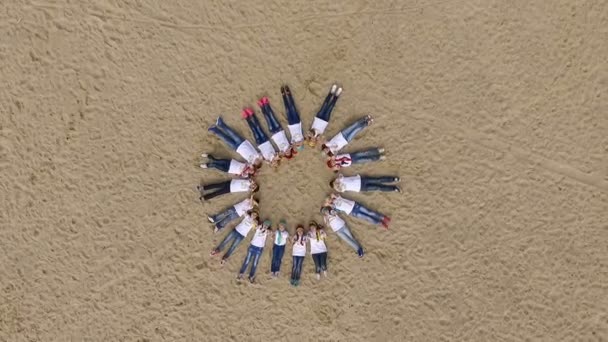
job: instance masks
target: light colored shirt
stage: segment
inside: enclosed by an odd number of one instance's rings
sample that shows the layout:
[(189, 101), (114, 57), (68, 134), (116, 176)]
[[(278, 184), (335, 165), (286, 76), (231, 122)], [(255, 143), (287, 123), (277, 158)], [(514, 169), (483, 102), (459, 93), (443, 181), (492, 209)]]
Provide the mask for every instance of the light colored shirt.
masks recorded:
[(346, 177), (340, 176), (335, 180), (338, 184), (339, 191), (343, 192), (344, 191), (360, 192), (361, 188), (361, 177), (360, 175), (356, 175), (354, 176)]
[(253, 201), (249, 198), (246, 199), (234, 205), (234, 207), (236, 211), (239, 216), (243, 216), (246, 212), (252, 209), (253, 209)]
[(284, 153), (287, 152), (290, 147), (289, 141), (288, 141), (284, 130), (282, 130), (272, 135), (272, 139), (278, 148), (280, 152)]
[(257, 228), (259, 229), (256, 229), (253, 237), (251, 241), (251, 245), (262, 248), (265, 246), (266, 239), (269, 232), (269, 230), (266, 230), (262, 231), (262, 229)]
[(291, 125), (287, 125), (290, 132), (291, 140), (292, 143), (295, 143), (303, 141), (304, 137), (303, 138), (302, 127), (301, 122), (296, 124)]
[(276, 152), (274, 148), (274, 147), (270, 141), (268, 141), (264, 143), (258, 146), (258, 147), (261, 152), (264, 159), (268, 161), (272, 161), (276, 156)]
[(247, 140), (244, 140), (238, 147), (236, 151), (238, 153), (249, 163), (252, 164), (262, 156), (259, 153), (251, 143)]
[(230, 191), (231, 193), (240, 192), (248, 192), (250, 187), (252, 183), (252, 181), (248, 179), (232, 179), (230, 183)]
[(311, 127), (315, 132), (317, 136), (323, 134), (328, 124), (328, 122), (317, 117), (314, 118), (314, 119)]
[(275, 245), (284, 246), (288, 240), (289, 236), (289, 234), (286, 229), (285, 231), (277, 230), (275, 233), (274, 243)]
[[(323, 231), (317, 231), (317, 233), (314, 233), (310, 232), (308, 238), (310, 242), (311, 252), (311, 254), (315, 254), (327, 252), (327, 248), (325, 243), (326, 233)], [(317, 236), (318, 233), (318, 238)]]
[(333, 203), (334, 209), (335, 209), (344, 213), (348, 215), (351, 213), (354, 207), (356, 202), (339, 196), (338, 197), (334, 199)]
[(306, 236), (303, 236), (301, 240), (302, 241), (298, 240), (293, 244), (292, 252), (292, 256), (305, 256), (306, 254), (306, 250), (307, 240)]
[(342, 148), (348, 144), (348, 141), (346, 140), (341, 132), (340, 132), (330, 140), (326, 145), (330, 150), (333, 153), (335, 153), (342, 149)]
[(338, 231), (339, 230), (345, 226), (346, 222), (337, 215), (329, 215), (327, 219), (328, 221), (328, 223), (334, 232)]
[(241, 175), (247, 166), (247, 164), (241, 162), (234, 159), (232, 159), (229, 167), (228, 173), (237, 175)]
[(253, 228), (257, 225), (256, 221), (249, 215), (246, 215), (243, 219), (235, 228), (235, 230), (245, 237), (246, 237), (251, 230)]

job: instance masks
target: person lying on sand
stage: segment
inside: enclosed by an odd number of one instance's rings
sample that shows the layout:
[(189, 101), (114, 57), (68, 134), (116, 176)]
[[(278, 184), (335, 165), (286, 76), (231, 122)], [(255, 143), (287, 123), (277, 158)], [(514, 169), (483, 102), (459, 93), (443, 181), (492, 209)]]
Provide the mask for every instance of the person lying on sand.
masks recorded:
[(344, 198), (336, 194), (332, 194), (326, 201), (326, 205), (330, 206), (334, 209), (345, 214), (358, 218), (376, 225), (381, 225), (387, 230), (391, 220), (391, 218), (369, 208), (358, 202)]
[(211, 251), (210, 255), (214, 256), (220, 253), (226, 246), (228, 244), (232, 242), (229, 248), (222, 258), (220, 263), (224, 264), (242, 241), (248, 234), (253, 228), (257, 227), (259, 223), (258, 214), (256, 211), (250, 211), (244, 216), (242, 221), (229, 233), (226, 236), (220, 243), (218, 246)]
[(319, 226), (314, 220), (309, 223), (309, 228), (308, 239), (310, 243), (310, 248), (311, 254), (315, 265), (316, 277), (318, 281), (321, 277), (321, 272), (326, 278), (327, 274), (327, 247), (325, 241), (327, 236), (324, 230), (323, 226)]
[(278, 229), (272, 234), (274, 242), (273, 247), (272, 253), (271, 270), (271, 275), (278, 278), (287, 240), (289, 239), (289, 234), (287, 230), (287, 222), (283, 219), (279, 221)]
[(255, 278), (255, 274), (257, 269), (260, 258), (263, 252), (266, 241), (266, 237), (271, 231), (271, 221), (265, 220), (262, 224), (255, 228), (254, 235), (250, 243), (247, 254), (240, 269), (239, 274), (237, 277), (237, 280), (241, 280), (249, 265), (251, 262), (251, 267), (248, 278), (251, 283), (253, 283)]
[(322, 149), (328, 156), (332, 156), (346, 146), (350, 142), (355, 138), (355, 136), (365, 128), (373, 123), (373, 119), (370, 115), (366, 115), (342, 130), (329, 141), (322, 145)]
[(324, 138), (322, 136), (330, 120), (331, 113), (339, 97), (342, 92), (342, 88), (339, 87), (335, 84), (333, 84), (322, 105), (320, 109), (313, 120), (311, 127), (307, 135), (306, 139), (308, 143), (311, 147), (315, 147), (318, 141)]
[(219, 213), (214, 215), (210, 215), (207, 217), (210, 222), (214, 224), (214, 232), (216, 233), (223, 229), (227, 224), (235, 219), (244, 215), (249, 211), (258, 206), (257, 200), (251, 195), (250, 197), (234, 205)]
[(358, 174), (354, 176), (346, 177), (340, 173), (337, 178), (329, 182), (330, 187), (339, 192), (344, 192), (348, 191), (355, 192), (369, 192), (373, 191), (392, 192), (401, 192), (401, 190), (398, 186), (384, 183), (392, 183), (401, 181), (399, 177), (391, 176), (363, 176)]
[(287, 159), (289, 159), (303, 149), (304, 135), (303, 137), (302, 126), (300, 116), (298, 111), (295, 105), (295, 102), (291, 93), (289, 86), (285, 85), (281, 87), (281, 92), (285, 108), (285, 111), (288, 122), (288, 128), (290, 132), (291, 140), (291, 153)]
[(285, 132), (278, 121), (271, 106), (267, 97), (263, 97), (257, 102), (265, 118), (268, 128), (271, 133), (271, 138), (274, 143), (278, 148), (280, 157), (291, 157), (291, 145), (288, 140)]
[(257, 169), (261, 166), (262, 158), (260, 154), (255, 148), (252, 143), (245, 139), (241, 136), (224, 122), (221, 116), (217, 118), (216, 123), (208, 128), (208, 131), (216, 135), (233, 150), (240, 154), (246, 161)]
[(306, 254), (306, 245), (307, 239), (304, 228), (301, 224), (296, 227), (296, 234), (291, 238), (292, 248), (292, 258), (293, 256), (292, 269), (290, 283), (294, 286), (299, 286), (303, 262)]
[(371, 149), (349, 153), (329, 156), (327, 162), (327, 166), (334, 171), (338, 171), (342, 168), (348, 167), (355, 164), (362, 164), (385, 159), (384, 152), (385, 152), (384, 148), (371, 148)]
[(266, 134), (263, 130), (259, 121), (252, 108), (245, 108), (242, 113), (242, 117), (246, 120), (251, 130), (258, 145), (258, 149), (260, 150), (265, 161), (275, 168), (279, 165), (280, 158), (270, 140)]
[(223, 172), (239, 176), (243, 178), (247, 178), (251, 177), (255, 175), (256, 169), (252, 165), (245, 163), (239, 161), (234, 159), (218, 159), (210, 154), (204, 153), (200, 156), (209, 160), (205, 163), (201, 163), (200, 166), (203, 169), (216, 169)]
[(202, 185), (196, 186), (200, 194), (199, 198), (202, 202), (225, 194), (231, 193), (248, 192), (254, 193), (258, 191), (259, 187), (257, 183), (251, 179), (232, 179), (232, 180), (211, 184), (206, 185)]
[(359, 257), (364, 257), (364, 252), (363, 248), (360, 244), (354, 237), (352, 233), (344, 220), (338, 216), (336, 212), (330, 207), (323, 207), (321, 210), (321, 214), (323, 215), (325, 223), (331, 227), (332, 229), (339, 237), (356, 251)]

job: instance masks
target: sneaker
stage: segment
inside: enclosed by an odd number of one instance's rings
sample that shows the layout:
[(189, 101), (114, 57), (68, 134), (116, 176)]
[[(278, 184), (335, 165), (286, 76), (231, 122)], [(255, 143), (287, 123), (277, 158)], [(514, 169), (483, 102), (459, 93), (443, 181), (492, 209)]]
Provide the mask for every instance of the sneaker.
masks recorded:
[(214, 227), (214, 229), (213, 233), (216, 234), (220, 232), (222, 230), (217, 227)]
[(215, 221), (212, 216), (208, 215), (207, 218), (210, 223), (215, 223)]
[(320, 280), (321, 279), (321, 275), (322, 274), (318, 273), (315, 275), (317, 280)]
[(330, 90), (331, 95), (332, 94), (335, 94), (337, 89), (338, 89), (338, 86), (335, 84), (333, 84)]
[(227, 258), (222, 258), (222, 260), (220, 262), (221, 265), (225, 265), (227, 262)]
[(264, 105), (264, 104), (262, 100), (263, 99), (259, 99), (257, 102), (257, 104), (261, 109)]
[(400, 188), (399, 187), (395, 187), (395, 190), (393, 191), (400, 193), (402, 192)]
[(282, 95), (285, 93), (285, 86), (281, 86), (280, 91)]
[(383, 229), (388, 230), (390, 221), (390, 218), (385, 216), (381, 222), (381, 225), (385, 228)]
[(327, 271), (323, 271), (323, 275), (326, 279), (327, 277)]
[(216, 122), (215, 125), (217, 126), (221, 126), (225, 124), (221, 116), (218, 116), (217, 120), (216, 118)]
[(240, 275), (237, 275), (236, 279), (239, 283), (242, 279), (243, 277), (243, 274), (239, 274)]
[(335, 96), (338, 97), (340, 96), (343, 90), (344, 89), (340, 87), (340, 88), (337, 89), (335, 93)]
[(364, 253), (363, 248), (359, 248), (357, 252), (358, 255), (361, 259), (364, 255)]
[(382, 157), (381, 155), (379, 159), (382, 160), (380, 161), (386, 160), (386, 156), (382, 155)]
[(261, 102), (265, 105), (269, 104), (269, 99), (265, 96), (261, 98)]
[(252, 276), (248, 277), (249, 282), (253, 284), (255, 281), (255, 277), (250, 277)]
[(374, 121), (373, 117), (372, 116), (368, 114), (367, 116), (366, 114), (367, 124), (368, 126), (372, 124)]
[(212, 257), (217, 255), (220, 251), (216, 249), (215, 249), (211, 251), (210, 256), (212, 256)]
[(203, 158), (207, 158), (208, 156), (208, 154), (206, 153), (202, 153), (201, 156)]
[(385, 152), (385, 149), (383, 148), (378, 148), (379, 152), (380, 154), (381, 152), (381, 154)]
[(199, 168), (206, 169), (208, 168), (208, 165), (205, 163), (198, 165), (201, 167)]
[(249, 116), (255, 115), (254, 114), (254, 110), (252, 108), (248, 107), (244, 109), (246, 110), (245, 111), (248, 115)]
[(247, 119), (249, 116), (249, 114), (246, 108), (242, 110), (241, 115), (243, 119)]
[(398, 177), (396, 177), (392, 180), (395, 182), (400, 182), (400, 178)]

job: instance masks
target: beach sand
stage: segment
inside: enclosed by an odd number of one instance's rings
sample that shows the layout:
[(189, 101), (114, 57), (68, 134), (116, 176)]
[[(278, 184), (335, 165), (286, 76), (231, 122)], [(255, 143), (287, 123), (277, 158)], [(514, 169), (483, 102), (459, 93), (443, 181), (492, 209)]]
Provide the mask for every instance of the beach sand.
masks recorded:
[[(85, 1), (15, 0), (0, 4), (0, 192), (0, 341), (608, 341), (608, 3), (604, 1), (310, 1), (251, 1), (239, 6), (221, 1)], [(346, 195), (393, 217), (389, 232), (349, 217), (347, 221), (367, 251), (363, 260), (329, 231), (329, 278), (316, 282), (311, 257), (306, 257), (301, 287), (289, 286), (290, 252), (285, 256), (281, 279), (269, 279), (270, 242), (260, 262), (257, 284), (237, 284), (235, 278), (247, 247), (244, 243), (225, 267), (208, 254), (224, 234), (214, 234), (205, 217), (245, 197), (231, 194), (201, 205), (194, 186), (228, 178), (225, 174), (198, 169), (200, 152), (236, 156), (206, 130), (218, 114), (252, 140), (239, 111), (266, 94), (285, 125), (279, 86), (290, 84), (307, 128), (331, 84), (336, 81), (345, 87), (327, 131), (331, 136), (359, 116), (372, 112), (376, 121), (345, 150), (381, 145), (387, 152), (387, 160), (345, 170), (345, 174), (401, 175), (403, 194), (377, 193)], [(314, 219), (334, 174), (325, 168), (320, 152), (309, 148), (274, 172), (265, 166), (259, 176), (262, 218), (286, 218), (291, 226)]]

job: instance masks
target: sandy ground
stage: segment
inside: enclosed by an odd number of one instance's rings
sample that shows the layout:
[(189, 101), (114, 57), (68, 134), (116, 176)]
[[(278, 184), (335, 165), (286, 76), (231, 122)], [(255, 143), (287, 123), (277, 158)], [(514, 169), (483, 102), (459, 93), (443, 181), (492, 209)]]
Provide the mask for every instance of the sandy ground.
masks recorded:
[[(607, 1), (491, 1), (248, 1), (246, 6), (226, 5), (224, 1), (97, 1), (5, 0), (0, 5), (0, 341), (608, 341), (608, 7)], [(234, 194), (201, 206), (193, 189), (197, 183), (225, 179), (224, 175), (198, 169), (199, 153), (206, 151), (228, 156), (227, 149), (205, 130), (217, 114), (251, 137), (237, 113), (262, 95), (268, 95), (278, 112), (283, 113), (278, 86), (290, 83), (307, 127), (329, 86), (336, 79), (346, 88), (327, 131), (334, 133), (355, 117), (371, 112), (377, 122), (349, 147), (385, 146), (388, 161), (349, 169), (347, 173), (398, 174), (404, 179), (404, 194), (370, 194), (350, 196), (394, 217), (388, 233), (358, 221), (347, 220), (369, 253), (362, 261), (330, 233), (330, 278), (318, 283), (312, 277), (312, 259), (306, 258), (302, 287), (290, 288), (286, 274), (279, 280), (268, 279), (269, 253), (263, 255), (258, 285), (237, 285), (234, 278), (246, 248), (242, 247), (225, 268), (207, 254), (222, 236), (214, 235), (203, 217), (243, 198)], [(276, 172), (262, 171), (261, 212), (264, 217), (286, 217), (291, 224), (313, 218), (331, 177), (318, 152), (308, 150)]]

